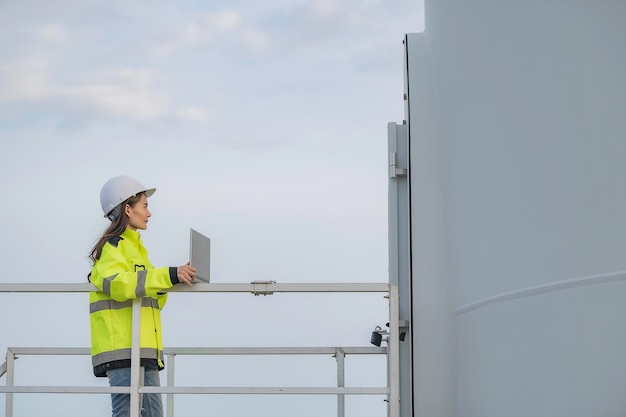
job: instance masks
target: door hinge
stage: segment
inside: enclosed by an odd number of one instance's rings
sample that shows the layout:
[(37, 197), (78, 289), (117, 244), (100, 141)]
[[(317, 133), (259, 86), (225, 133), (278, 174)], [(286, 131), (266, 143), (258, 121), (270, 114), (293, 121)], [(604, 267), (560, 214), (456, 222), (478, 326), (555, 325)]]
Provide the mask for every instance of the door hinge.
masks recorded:
[(397, 154), (398, 153), (394, 152), (389, 154), (390, 158), (389, 157), (390, 178), (403, 177), (407, 176), (407, 169), (405, 168), (399, 168), (397, 165)]

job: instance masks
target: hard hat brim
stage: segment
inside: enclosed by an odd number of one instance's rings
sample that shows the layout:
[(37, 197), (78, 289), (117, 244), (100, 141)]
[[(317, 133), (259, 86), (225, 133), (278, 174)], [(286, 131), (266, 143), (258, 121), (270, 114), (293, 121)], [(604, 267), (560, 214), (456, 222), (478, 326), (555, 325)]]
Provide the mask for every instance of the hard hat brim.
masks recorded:
[[(151, 196), (155, 193), (156, 189), (157, 188), (152, 188), (141, 191), (140, 191), (133, 195), (129, 196), (126, 200), (138, 194), (145, 193), (147, 198)], [(116, 206), (112, 208), (108, 212), (104, 214), (103, 218), (108, 218), (110, 214), (114, 211), (117, 206)], [(122, 204), (123, 202), (122, 200), (118, 206)]]

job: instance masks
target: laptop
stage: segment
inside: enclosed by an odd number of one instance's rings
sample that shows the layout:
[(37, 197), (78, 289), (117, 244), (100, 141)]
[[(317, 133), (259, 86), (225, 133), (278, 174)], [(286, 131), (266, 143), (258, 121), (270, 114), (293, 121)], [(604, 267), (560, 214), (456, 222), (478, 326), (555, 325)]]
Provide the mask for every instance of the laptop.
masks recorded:
[(196, 279), (202, 282), (210, 283), (210, 239), (202, 234), (193, 229), (190, 229), (190, 255), (189, 257), (190, 265), (196, 268)]

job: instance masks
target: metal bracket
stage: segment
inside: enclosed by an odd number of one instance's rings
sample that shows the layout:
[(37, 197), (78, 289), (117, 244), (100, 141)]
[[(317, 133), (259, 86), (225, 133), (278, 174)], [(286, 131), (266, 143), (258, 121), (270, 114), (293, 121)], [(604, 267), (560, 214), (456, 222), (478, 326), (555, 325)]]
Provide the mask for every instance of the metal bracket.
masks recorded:
[(345, 352), (343, 348), (341, 347), (336, 347), (335, 350), (335, 354), (332, 355), (333, 357), (338, 358), (338, 356), (345, 356)]
[[(268, 280), (270, 281), (254, 281), (250, 283), (252, 283), (254, 287), (252, 292), (255, 296), (264, 295), (264, 296), (273, 294), (273, 291), (270, 290), (270, 285), (276, 283), (276, 281)], [(260, 289), (259, 290), (259, 286), (264, 286), (264, 288)]]
[[(376, 326), (375, 330), (372, 333), (371, 343), (379, 347), (382, 341), (388, 341), (389, 335), (389, 330), (383, 329), (379, 326)], [(398, 324), (399, 338), (401, 342), (405, 341), (407, 333), (409, 332), (409, 320), (398, 320)], [(388, 328), (390, 325), (389, 321), (385, 326)]]
[(407, 333), (408, 333), (410, 328), (409, 326), (410, 322), (407, 320), (399, 320), (398, 325), (399, 323), (399, 333), (400, 341), (405, 341)]
[(407, 176), (407, 169), (405, 168), (398, 168), (397, 165), (397, 152), (393, 152), (389, 154), (389, 158), (390, 176), (391, 178), (402, 177)]
[(11, 349), (11, 347), (8, 347), (6, 357), (7, 355), (7, 360), (5, 360), (5, 362), (0, 365), (0, 378), (4, 376), (7, 372), (8, 368), (7, 362), (8, 360), (8, 356), (11, 355), (13, 360), (15, 360), (19, 359), (19, 357), (15, 355)]

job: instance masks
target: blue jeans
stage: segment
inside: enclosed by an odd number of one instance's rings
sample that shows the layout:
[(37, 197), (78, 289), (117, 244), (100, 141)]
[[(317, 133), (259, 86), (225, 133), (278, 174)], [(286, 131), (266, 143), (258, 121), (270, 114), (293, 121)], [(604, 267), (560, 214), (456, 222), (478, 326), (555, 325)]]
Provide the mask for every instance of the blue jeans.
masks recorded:
[[(143, 394), (141, 400), (141, 417), (163, 417), (163, 410), (161, 394)], [(130, 417), (130, 394), (111, 394), (112, 406), (112, 417)], [(109, 380), (110, 386), (130, 386), (131, 368), (120, 368), (107, 371), (107, 376)], [(157, 368), (145, 368), (144, 377), (144, 386), (160, 386), (159, 372)]]

